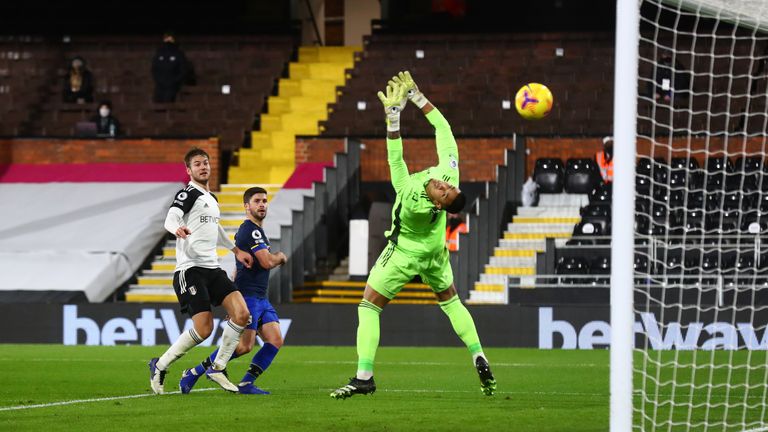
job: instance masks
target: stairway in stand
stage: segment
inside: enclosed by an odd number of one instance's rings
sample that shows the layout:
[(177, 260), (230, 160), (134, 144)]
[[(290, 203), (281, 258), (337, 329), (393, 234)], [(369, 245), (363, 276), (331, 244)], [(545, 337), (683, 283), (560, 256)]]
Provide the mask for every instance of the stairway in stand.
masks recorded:
[(518, 207), (512, 222), (508, 224), (507, 230), (499, 241), (499, 246), (494, 248), (494, 252), (474, 288), (471, 292), (467, 303), (476, 304), (508, 304), (508, 289), (507, 282), (509, 277), (519, 278), (521, 286), (535, 287), (536, 267), (536, 253), (545, 251), (546, 238), (555, 238), (558, 244), (564, 244), (571, 236), (575, 225), (581, 220), (579, 209), (588, 202), (587, 195), (567, 194), (542, 194), (537, 207)]
[(353, 67), (353, 53), (362, 49), (359, 47), (299, 47), (299, 61), (289, 64), (289, 78), (280, 80), (278, 86), (278, 96), (270, 96), (268, 100), (268, 113), (261, 115), (261, 129), (252, 133), (252, 145), (250, 149), (240, 149), (238, 165), (229, 170), (229, 182), (236, 183), (283, 184), (292, 173), (295, 167), (295, 136), (300, 135), (319, 135), (318, 122), (328, 118), (328, 104), (336, 101), (337, 87), (345, 85), (345, 70)]

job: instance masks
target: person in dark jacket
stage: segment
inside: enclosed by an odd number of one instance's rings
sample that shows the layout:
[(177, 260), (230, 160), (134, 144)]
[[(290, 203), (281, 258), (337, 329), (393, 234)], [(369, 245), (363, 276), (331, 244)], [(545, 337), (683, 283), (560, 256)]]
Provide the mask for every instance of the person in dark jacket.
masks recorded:
[(179, 91), (186, 78), (188, 65), (186, 57), (184, 53), (176, 43), (174, 35), (167, 31), (163, 36), (163, 44), (159, 47), (152, 60), (152, 74), (155, 82), (154, 101), (160, 103), (174, 102)]
[(121, 134), (120, 124), (117, 118), (113, 115), (110, 101), (102, 101), (99, 105), (98, 114), (93, 117), (91, 121), (96, 122), (97, 134), (103, 136), (116, 136)]
[(88, 102), (93, 102), (93, 78), (91, 73), (87, 68), (85, 60), (81, 57), (77, 55), (72, 61), (68, 71), (64, 78), (62, 100), (67, 103), (77, 103), (82, 104)]

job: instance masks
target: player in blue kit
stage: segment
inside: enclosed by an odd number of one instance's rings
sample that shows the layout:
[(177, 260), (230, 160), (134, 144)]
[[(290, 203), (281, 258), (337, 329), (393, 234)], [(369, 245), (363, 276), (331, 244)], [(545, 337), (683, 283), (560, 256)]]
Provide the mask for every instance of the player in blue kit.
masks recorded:
[[(237, 261), (237, 270), (235, 278), (235, 284), (244, 297), (253, 321), (247, 326), (231, 359), (250, 353), (255, 345), (257, 333), (265, 343), (253, 357), (249, 369), (238, 384), (239, 394), (270, 394), (254, 385), (255, 380), (267, 369), (277, 354), (283, 342), (277, 313), (268, 300), (267, 291), (270, 270), (287, 262), (287, 256), (283, 252), (271, 253), (269, 241), (261, 225), (267, 214), (268, 206), (267, 191), (259, 187), (252, 187), (244, 192), (243, 200), (247, 218), (241, 225), (235, 236), (235, 243), (241, 250), (250, 251), (254, 258), (253, 266), (248, 268)], [(181, 393), (189, 393), (197, 381), (205, 372), (217, 355), (218, 349), (195, 368), (185, 370), (180, 381)]]

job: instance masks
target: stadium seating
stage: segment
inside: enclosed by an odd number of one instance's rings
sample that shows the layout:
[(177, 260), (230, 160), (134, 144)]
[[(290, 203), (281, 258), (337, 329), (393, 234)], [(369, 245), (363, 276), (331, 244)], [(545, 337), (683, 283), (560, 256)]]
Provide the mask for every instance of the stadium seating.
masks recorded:
[[(556, 267), (556, 275), (589, 275), (590, 271), (589, 263), (585, 257), (577, 256), (569, 256), (567, 257), (561, 257), (558, 261)], [(559, 279), (561, 284), (580, 285), (586, 284), (591, 282), (589, 278), (569, 277), (561, 277)]]
[(561, 160), (554, 158), (541, 158), (536, 161), (532, 179), (539, 185), (539, 193), (559, 193), (563, 191), (564, 183), (564, 168)]
[[(151, 59), (159, 43), (156, 37), (75, 36), (68, 44), (44, 42), (18, 44), (25, 60), (6, 62), (14, 66), (6, 72), (15, 80), (8, 98), (13, 100), (14, 113), (19, 106), (26, 112), (23, 121), (15, 121), (17, 114), (0, 119), (0, 128), (17, 135), (36, 136), (73, 136), (75, 122), (89, 119), (95, 115), (98, 100), (112, 101), (114, 114), (120, 121), (127, 136), (219, 136), (224, 150), (232, 150), (240, 148), (265, 102), (293, 51), (294, 43), (291, 36), (271, 36), (227, 36), (185, 37), (180, 43), (195, 70), (196, 84), (183, 87), (175, 103), (159, 104), (152, 102), (153, 84), (150, 71)], [(66, 59), (77, 55), (84, 57), (94, 76), (94, 103), (81, 105), (65, 104), (61, 98)], [(19, 86), (27, 95), (23, 101), (15, 101)], [(230, 86), (228, 95), (221, 90), (224, 85)], [(0, 66), (0, 83), (2, 83), (3, 66)], [(20, 67), (25, 61), (29, 66)]]
[(577, 159), (571, 158), (566, 161), (564, 188), (567, 193), (587, 194), (602, 180), (599, 171), (596, 161), (593, 159)]
[(53, 77), (53, 72), (61, 56), (55, 47), (42, 37), (18, 36), (2, 36), (0, 40), (0, 136), (20, 135), (34, 115), (35, 107), (45, 95), (45, 86)]
[[(382, 136), (385, 131), (376, 94), (393, 74), (406, 69), (412, 72), (421, 89), (447, 117), (456, 135), (510, 135), (514, 133), (564, 134), (609, 133), (612, 116), (612, 99), (605, 96), (612, 93), (613, 39), (608, 33), (523, 34), (431, 34), (409, 35), (375, 33), (364, 39), (364, 51), (355, 58), (355, 68), (348, 71), (348, 81), (337, 102), (330, 107), (332, 112), (326, 122), (320, 123), (324, 136)], [(555, 105), (546, 122), (529, 122), (522, 119), (511, 105), (503, 105), (503, 101), (513, 101), (517, 90), (528, 82), (545, 82), (555, 96)], [(432, 136), (432, 127), (411, 109), (403, 113), (403, 131), (408, 136)], [(563, 56), (557, 56), (555, 52), (556, 47), (563, 48)], [(561, 107), (578, 105), (579, 109), (561, 109)], [(577, 76), (580, 83), (574, 85)]]

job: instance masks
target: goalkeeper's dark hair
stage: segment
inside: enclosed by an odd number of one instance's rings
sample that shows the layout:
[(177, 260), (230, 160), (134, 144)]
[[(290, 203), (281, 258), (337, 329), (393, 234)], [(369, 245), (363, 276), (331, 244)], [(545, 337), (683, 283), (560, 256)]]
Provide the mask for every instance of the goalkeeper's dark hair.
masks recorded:
[(251, 187), (244, 192), (243, 198), (243, 202), (244, 204), (249, 202), (253, 195), (258, 194), (267, 194), (267, 192), (264, 188), (260, 187)]
[(460, 213), (464, 208), (466, 204), (466, 196), (463, 192), (459, 192), (454, 199), (449, 205), (445, 207), (445, 210), (450, 213)]

